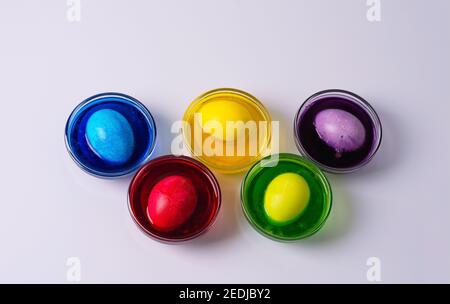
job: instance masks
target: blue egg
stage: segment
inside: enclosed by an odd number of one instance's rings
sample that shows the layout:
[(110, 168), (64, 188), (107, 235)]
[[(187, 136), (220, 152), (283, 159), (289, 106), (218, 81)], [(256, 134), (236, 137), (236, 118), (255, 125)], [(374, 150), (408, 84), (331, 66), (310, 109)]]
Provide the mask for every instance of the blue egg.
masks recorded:
[(133, 153), (135, 144), (135, 140), (132, 127), (126, 118), (120, 113), (111, 109), (102, 109), (93, 113), (89, 118), (86, 125), (86, 138), (89, 146), (96, 155), (102, 159), (111, 163), (122, 164), (126, 163), (131, 157)]

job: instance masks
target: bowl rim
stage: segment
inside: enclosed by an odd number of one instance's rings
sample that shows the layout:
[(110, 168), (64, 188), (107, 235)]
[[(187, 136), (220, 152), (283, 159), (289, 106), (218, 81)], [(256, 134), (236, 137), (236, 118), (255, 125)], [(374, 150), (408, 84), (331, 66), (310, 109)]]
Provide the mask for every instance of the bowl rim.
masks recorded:
[[(189, 105), (183, 114), (182, 122), (183, 121), (182, 135), (184, 143), (192, 157), (198, 160), (218, 172), (225, 174), (233, 174), (243, 172), (253, 165), (255, 163), (267, 155), (270, 151), (272, 136), (272, 119), (270, 113), (261, 101), (250, 93), (239, 89), (227, 87), (223, 87), (210, 90), (203, 93), (191, 101)], [(190, 113), (196, 106), (206, 98), (221, 93), (229, 93), (241, 96), (256, 106), (264, 118), (264, 120), (268, 122), (267, 138), (261, 153), (246, 164), (241, 166), (226, 166), (226, 168), (222, 166), (218, 166), (213, 163), (206, 160), (203, 156), (199, 156), (194, 153), (194, 149), (188, 139), (187, 132), (185, 124), (188, 124), (188, 119), (192, 113)]]
[[(325, 89), (317, 92), (308, 97), (302, 104), (295, 115), (293, 124), (295, 143), (300, 154), (306, 157), (316, 165), (326, 172), (338, 174), (345, 173), (350, 173), (359, 170), (370, 162), (380, 148), (383, 135), (383, 129), (381, 121), (377, 113), (368, 101), (353, 92), (341, 89)], [(314, 102), (326, 95), (337, 95), (355, 103), (362, 108), (369, 116), (373, 122), (377, 137), (374, 140), (374, 144), (369, 155), (361, 162), (353, 166), (345, 168), (338, 168), (325, 165), (318, 161), (308, 153), (301, 142), (297, 123), (301, 118), (301, 116), (309, 105), (309, 104)]]
[(261, 234), (266, 237), (273, 240), (283, 242), (291, 242), (306, 238), (311, 236), (318, 232), (322, 228), (329, 216), (333, 205), (333, 197), (330, 182), (324, 173), (320, 168), (303, 156), (291, 153), (278, 153), (279, 161), (283, 160), (288, 161), (295, 161), (294, 163), (303, 165), (310, 171), (319, 176), (321, 183), (325, 189), (327, 201), (326, 202), (327, 210), (322, 215), (319, 221), (309, 233), (300, 236), (288, 237), (278, 236), (274, 234), (267, 233), (252, 217), (246, 206), (245, 189), (249, 178), (253, 170), (256, 170), (261, 161), (272, 156), (268, 156), (262, 159), (253, 165), (246, 174), (241, 184), (240, 194), (241, 198), (241, 207), (245, 217), (252, 227)]
[[(153, 116), (145, 105), (137, 99), (126, 94), (115, 92), (106, 92), (104, 93), (100, 93), (87, 98), (80, 103), (73, 109), (66, 122), (64, 134), (64, 140), (66, 148), (73, 161), (86, 173), (95, 177), (107, 179), (113, 179), (127, 176), (133, 173), (141, 166), (149, 160), (155, 149), (157, 137), (157, 133), (156, 124)], [(126, 170), (114, 172), (107, 172), (107, 173), (97, 170), (91, 168), (82, 162), (72, 150), (72, 147), (69, 140), (71, 127), (74, 121), (76, 114), (84, 107), (92, 103), (108, 97), (115, 97), (119, 99), (122, 99), (130, 103), (138, 109), (143, 114), (147, 121), (147, 123), (152, 131), (153, 141), (141, 161), (138, 162)]]
[[(163, 155), (149, 161), (136, 172), (131, 181), (128, 188), (127, 195), (128, 209), (131, 217), (140, 230), (147, 236), (157, 241), (168, 244), (182, 243), (196, 238), (207, 232), (215, 224), (222, 205), (222, 195), (220, 185), (211, 170), (202, 163), (190, 157), (182, 155), (178, 156), (171, 154)], [(175, 160), (177, 161), (181, 160), (186, 163), (194, 164), (199, 169), (207, 176), (211, 186), (217, 194), (217, 205), (213, 212), (215, 213), (207, 225), (197, 232), (185, 238), (171, 238), (163, 237), (146, 229), (137, 218), (133, 210), (131, 197), (132, 193), (132, 189), (134, 185), (140, 177), (140, 175), (144, 174), (148, 167), (153, 166), (162, 162), (170, 162)]]

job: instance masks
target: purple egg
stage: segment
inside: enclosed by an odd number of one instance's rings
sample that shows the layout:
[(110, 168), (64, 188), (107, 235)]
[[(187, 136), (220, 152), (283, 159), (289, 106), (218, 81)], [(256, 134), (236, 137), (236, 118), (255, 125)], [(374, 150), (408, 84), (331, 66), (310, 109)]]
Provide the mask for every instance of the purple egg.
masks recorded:
[(326, 109), (319, 112), (314, 119), (314, 126), (320, 138), (329, 146), (337, 152), (337, 156), (344, 152), (352, 152), (357, 150), (363, 146), (366, 136), (365, 128), (359, 119), (352, 114), (346, 111), (338, 109)]

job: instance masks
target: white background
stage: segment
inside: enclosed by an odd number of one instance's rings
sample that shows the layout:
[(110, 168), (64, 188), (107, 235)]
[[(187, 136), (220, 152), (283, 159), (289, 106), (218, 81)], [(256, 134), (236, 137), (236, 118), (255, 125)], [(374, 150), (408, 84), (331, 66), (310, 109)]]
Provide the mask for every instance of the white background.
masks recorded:
[[(0, 128), (1, 141), (0, 282), (66, 282), (67, 257), (79, 257), (81, 262), (81, 282), (202, 282), (206, 283), (287, 282), (366, 282), (366, 260), (373, 255), (381, 260), (381, 278), (383, 282), (450, 282), (450, 140), (450, 0), (416, 1), (382, 0), (381, 22), (369, 23), (366, 18), (367, 6), (364, 0), (307, 0), (147, 1), (81, 0), (81, 22), (68, 22), (66, 1), (49, 0), (41, 1), (0, 0), (0, 81), (1, 95)], [(65, 121), (73, 108), (84, 99), (99, 92), (116, 91), (129, 94), (141, 100), (155, 115), (159, 133), (157, 155), (169, 153), (171, 139), (170, 124), (180, 118), (191, 100), (204, 91), (223, 86), (240, 88), (257, 96), (281, 124), (281, 151), (296, 152), (292, 131), (294, 114), (305, 99), (316, 91), (329, 88), (349, 89), (368, 99), (380, 115), (384, 129), (382, 147), (371, 164), (357, 173), (341, 176), (329, 175), (335, 197), (331, 216), (322, 230), (313, 237), (291, 244), (274, 242), (261, 236), (249, 226), (242, 214), (238, 191), (242, 175), (218, 176), (223, 192), (223, 206), (215, 226), (203, 237), (183, 245), (164, 245), (149, 239), (136, 228), (128, 213), (126, 195), (130, 177), (119, 180), (102, 180), (89, 176), (78, 169), (66, 153), (63, 137)]]

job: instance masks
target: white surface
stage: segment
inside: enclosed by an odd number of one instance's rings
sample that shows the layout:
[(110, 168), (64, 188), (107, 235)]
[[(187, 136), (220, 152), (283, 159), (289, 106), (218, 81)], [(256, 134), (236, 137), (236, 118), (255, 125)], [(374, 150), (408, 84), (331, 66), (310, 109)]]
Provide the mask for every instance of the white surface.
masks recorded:
[[(0, 221), (0, 282), (66, 282), (66, 258), (74, 256), (81, 259), (81, 282), (366, 282), (366, 259), (373, 256), (381, 259), (382, 282), (450, 282), (450, 204), (448, 191), (450, 176), (450, 146), (448, 134), (450, 127), (450, 1), (382, 1), (382, 21), (375, 24), (366, 21), (367, 1), (299, 1), (228, 0), (224, 1), (136, 1), (82, 0), (81, 22), (69, 23), (66, 18), (66, 1), (36, 1), (0, 0), (0, 79), (2, 99), (0, 115), (2, 174), (0, 179), (2, 190)], [(155, 116), (159, 131), (158, 154), (168, 154), (172, 137), (169, 128), (172, 122), (179, 119), (191, 100), (204, 91), (223, 86), (240, 88), (253, 94), (265, 103), (275, 119), (281, 121), (283, 151), (296, 152), (291, 126), (295, 112), (306, 97), (323, 88), (343, 88), (356, 92), (369, 100), (380, 115), (384, 128), (382, 148), (371, 164), (358, 173), (342, 176), (329, 175), (335, 196), (332, 213), (324, 229), (311, 238), (292, 244), (273, 242), (261, 236), (248, 225), (241, 211), (238, 190), (242, 176), (218, 176), (224, 194), (223, 207), (215, 227), (204, 236), (188, 244), (173, 246), (160, 244), (147, 238), (134, 225), (127, 211), (126, 191), (130, 178), (108, 181), (96, 179), (80, 171), (66, 153), (63, 138), (64, 123), (72, 109), (83, 99), (99, 92), (116, 91), (129, 94), (143, 101)]]

